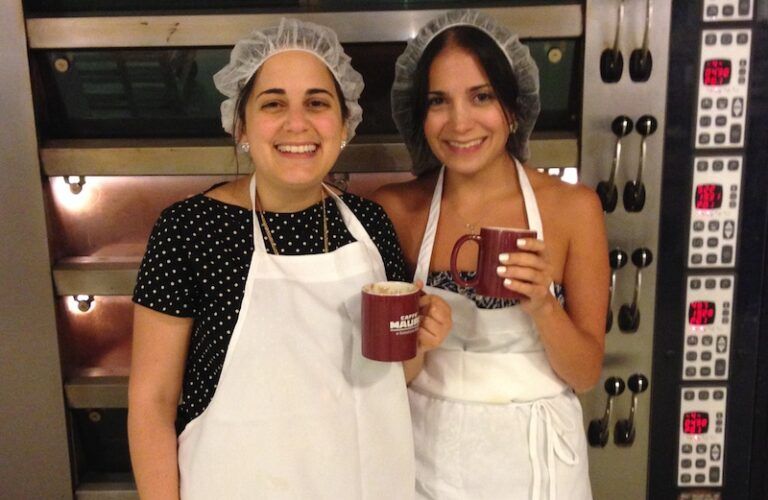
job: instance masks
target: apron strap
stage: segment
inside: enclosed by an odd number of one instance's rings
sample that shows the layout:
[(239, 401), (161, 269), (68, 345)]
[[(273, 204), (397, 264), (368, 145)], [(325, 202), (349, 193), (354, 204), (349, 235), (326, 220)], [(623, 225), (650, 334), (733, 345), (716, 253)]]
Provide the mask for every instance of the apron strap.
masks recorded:
[(557, 480), (555, 466), (555, 457), (559, 458), (562, 462), (568, 465), (576, 465), (579, 461), (578, 455), (564, 436), (563, 432), (573, 431), (574, 427), (570, 421), (561, 418), (549, 400), (543, 399), (535, 401), (532, 405), (529, 426), (529, 453), (533, 472), (532, 491), (532, 500), (542, 500), (542, 464), (539, 456), (538, 443), (540, 422), (544, 424), (545, 453), (546, 465), (548, 473), (548, 499), (553, 500), (557, 499)]
[(414, 279), (419, 279), (426, 285), (434, 243), (440, 212), (444, 179), (445, 168), (443, 165), (440, 170), (431, 201), (429, 214), (427, 224), (420, 249)]

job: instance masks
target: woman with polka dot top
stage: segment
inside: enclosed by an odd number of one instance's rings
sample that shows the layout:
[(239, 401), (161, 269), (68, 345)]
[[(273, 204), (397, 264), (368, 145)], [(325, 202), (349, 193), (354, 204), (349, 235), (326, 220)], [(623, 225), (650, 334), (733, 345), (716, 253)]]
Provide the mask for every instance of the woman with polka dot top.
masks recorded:
[[(153, 229), (135, 290), (134, 341), (129, 390), (129, 437), (134, 473), (140, 498), (219, 498), (406, 499), (414, 496), (414, 457), (406, 383), (415, 373), (411, 363), (381, 363), (362, 358), (359, 342), (359, 300), (361, 285), (375, 281), (405, 279), (404, 261), (391, 223), (378, 204), (347, 194), (340, 195), (321, 183), (362, 118), (358, 100), (363, 84), (332, 31), (318, 25), (283, 19), (278, 26), (256, 31), (236, 44), (229, 64), (214, 77), (217, 88), (228, 97), (222, 104), (222, 124), (253, 161), (254, 175), (218, 186), (166, 209)], [(421, 298), (420, 352), (437, 347), (451, 327), (450, 311), (444, 300), (428, 294)]]

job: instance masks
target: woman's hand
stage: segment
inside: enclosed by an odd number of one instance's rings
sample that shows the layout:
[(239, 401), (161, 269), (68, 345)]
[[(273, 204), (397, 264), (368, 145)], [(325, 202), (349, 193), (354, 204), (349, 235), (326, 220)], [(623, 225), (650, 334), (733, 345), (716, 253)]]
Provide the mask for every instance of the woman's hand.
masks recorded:
[[(431, 350), (439, 346), (448, 335), (452, 326), (452, 315), (450, 307), (446, 301), (440, 297), (424, 293), (420, 298), (419, 302), (420, 310), (420, 327), (418, 333), (418, 348), (421, 353)], [(423, 288), (423, 282), (417, 280), (415, 284), (421, 289)]]
[(519, 293), (525, 296), (521, 301), (521, 307), (531, 316), (544, 312), (551, 311), (555, 304), (555, 300), (549, 290), (553, 280), (553, 268), (544, 242), (534, 238), (520, 238), (517, 243), (520, 251), (500, 254), (499, 259), (500, 265), (497, 269), (497, 274), (504, 279), (505, 288)]

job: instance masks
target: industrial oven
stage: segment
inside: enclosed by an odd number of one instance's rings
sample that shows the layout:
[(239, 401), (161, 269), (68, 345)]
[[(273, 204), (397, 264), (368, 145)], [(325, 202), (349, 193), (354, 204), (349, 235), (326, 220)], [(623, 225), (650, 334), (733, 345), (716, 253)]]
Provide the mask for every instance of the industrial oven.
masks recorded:
[[(541, 71), (542, 111), (532, 138), (531, 165), (595, 189), (603, 203), (610, 244), (610, 306), (606, 314), (606, 355), (601, 383), (581, 397), (590, 452), (590, 472), (595, 499), (766, 498), (768, 382), (766, 240), (768, 233), (767, 59), (758, 55), (768, 48), (768, 0), (509, 0), (472, 3), (515, 30), (529, 47)], [(0, 472), (8, 498), (134, 498), (125, 430), (133, 284), (152, 224), (164, 206), (249, 170), (219, 126), (219, 96), (210, 78), (227, 61), (232, 44), (255, 27), (269, 25), (287, 15), (333, 27), (367, 83), (361, 101), (365, 119), (330, 177), (338, 186), (364, 195), (383, 183), (409, 178), (410, 159), (390, 117), (389, 96), (396, 58), (421, 25), (445, 9), (467, 7), (466, 2), (435, 0), (170, 1), (24, 0), (3, 6), (4, 87), (3, 192), (3, 285), (10, 292), (3, 300), (3, 398), (0, 429), (15, 452)]]

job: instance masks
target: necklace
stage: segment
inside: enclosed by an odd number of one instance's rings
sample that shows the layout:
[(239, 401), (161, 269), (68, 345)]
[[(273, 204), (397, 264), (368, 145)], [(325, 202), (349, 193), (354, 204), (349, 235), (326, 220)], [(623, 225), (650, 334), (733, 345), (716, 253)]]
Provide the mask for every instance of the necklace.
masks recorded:
[[(271, 248), (274, 255), (280, 255), (271, 231), (267, 223), (263, 208), (262, 209), (257, 189), (255, 191), (255, 195), (254, 199), (256, 204), (261, 225), (264, 229)], [(328, 253), (329, 249), (328, 232), (327, 214), (324, 194), (321, 191), (322, 219), (323, 247), (323, 253)]]
[(480, 224), (484, 214), (479, 217), (475, 221), (471, 222), (467, 220), (453, 204), (451, 204), (451, 208), (453, 212), (460, 220), (466, 230), (471, 234), (475, 235), (479, 234)]

